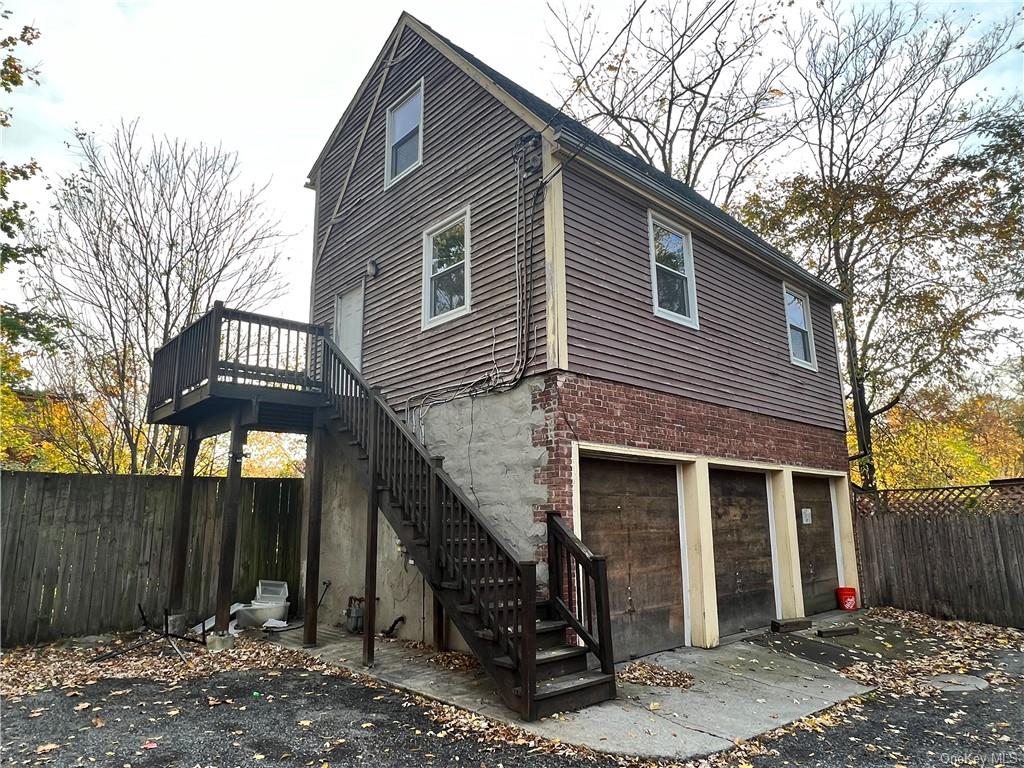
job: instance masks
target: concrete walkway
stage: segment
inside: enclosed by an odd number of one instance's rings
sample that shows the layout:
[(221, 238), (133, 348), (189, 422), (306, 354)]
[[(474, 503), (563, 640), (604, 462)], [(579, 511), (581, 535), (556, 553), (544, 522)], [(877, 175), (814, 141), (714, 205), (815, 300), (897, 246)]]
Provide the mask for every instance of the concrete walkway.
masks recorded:
[[(600, 752), (679, 760), (727, 749), (738, 739), (748, 739), (869, 690), (844, 678), (828, 667), (747, 641), (736, 641), (712, 650), (685, 648), (649, 656), (644, 660), (694, 675), (695, 684), (687, 690), (620, 683), (618, 699), (577, 712), (567, 713), (531, 723), (524, 722), (502, 704), (488, 678), (479, 669), (475, 673), (451, 671), (428, 661), (434, 650), (413, 648), (401, 642), (378, 641), (375, 666), (369, 670), (361, 665), (361, 637), (332, 627), (320, 626), (318, 647), (309, 651), (315, 655), (372, 676), (389, 685), (470, 710), (492, 719), (507, 722), (543, 737), (585, 746)], [(282, 644), (301, 648), (301, 634), (282, 635)]]

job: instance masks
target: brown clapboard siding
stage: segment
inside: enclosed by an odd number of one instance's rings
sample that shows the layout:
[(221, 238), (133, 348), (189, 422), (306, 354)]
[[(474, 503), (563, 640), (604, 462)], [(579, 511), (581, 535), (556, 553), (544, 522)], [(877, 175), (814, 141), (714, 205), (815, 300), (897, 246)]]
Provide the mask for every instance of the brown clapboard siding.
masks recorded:
[[(408, 398), (438, 387), (469, 381), (493, 368), (492, 351), (501, 368), (511, 364), (515, 342), (515, 276), (514, 249), (516, 185), (511, 153), (514, 141), (530, 130), (525, 123), (410, 29), (404, 30), (329, 241), (314, 274), (313, 322), (332, 321), (334, 297), (361, 281), (367, 260), (375, 259), (381, 272), (365, 284), (363, 371), (400, 408)], [(471, 313), (437, 327), (421, 331), (422, 237), (424, 230), (466, 206), (470, 208), (471, 264)], [(424, 83), (423, 165), (389, 188), (384, 190), (385, 111), (423, 77)], [(377, 88), (379, 70), (372, 78), (319, 167), (318, 243), (322, 241)], [(532, 299), (530, 317), (533, 358), (529, 373), (541, 370), (545, 363), (545, 294), (542, 209), (534, 214)], [(534, 177), (526, 188), (528, 201), (538, 180)]]
[[(633, 192), (576, 163), (563, 170), (569, 366), (571, 371), (800, 422), (839, 429), (845, 426), (830, 305), (819, 297), (810, 296), (817, 372), (790, 363), (782, 279), (731, 253), (729, 246), (691, 227), (694, 253), (699, 330), (654, 316), (649, 256), (648, 205)], [(669, 210), (658, 211), (671, 218)]]

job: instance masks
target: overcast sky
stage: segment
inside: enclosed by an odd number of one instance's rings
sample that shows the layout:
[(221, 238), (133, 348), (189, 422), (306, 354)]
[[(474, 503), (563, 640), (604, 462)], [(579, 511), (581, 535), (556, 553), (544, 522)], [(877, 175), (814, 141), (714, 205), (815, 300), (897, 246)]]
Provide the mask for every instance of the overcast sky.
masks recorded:
[[(543, 0), (429, 2), (425, 0), (332, 0), (328, 2), (242, 0), (12, 0), (13, 22), (37, 25), (43, 37), (21, 55), (42, 69), (41, 85), (24, 87), (6, 100), (15, 110), (13, 127), (0, 134), (0, 150), (8, 162), (35, 157), (49, 176), (73, 170), (74, 158), (66, 147), (75, 126), (103, 133), (123, 118), (141, 117), (147, 132), (209, 142), (238, 152), (248, 179), (270, 182), (267, 198), (293, 236), (286, 250), (291, 290), (288, 299), (270, 309), (277, 314), (303, 318), (307, 313), (313, 193), (303, 188), (308, 170), (404, 8), (536, 93), (555, 101), (554, 62), (546, 38), (547, 12)], [(969, 5), (993, 18), (1020, 10), (1021, 2), (997, 0)], [(998, 77), (1011, 87), (1021, 87), (1021, 55), (1016, 56), (1002, 67)], [(623, 17), (624, 0), (594, 2), (600, 14), (616, 21)], [(37, 184), (31, 197), (41, 198), (44, 190)], [(2, 292), (10, 295), (10, 277)]]

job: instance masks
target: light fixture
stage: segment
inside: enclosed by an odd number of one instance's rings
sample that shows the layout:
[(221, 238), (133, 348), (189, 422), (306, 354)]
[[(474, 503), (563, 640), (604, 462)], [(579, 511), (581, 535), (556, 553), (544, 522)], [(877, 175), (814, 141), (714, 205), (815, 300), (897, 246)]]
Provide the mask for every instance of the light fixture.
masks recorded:
[(373, 278), (377, 276), (379, 272), (379, 268), (377, 262), (373, 259), (369, 259), (366, 264), (365, 273), (368, 278)]

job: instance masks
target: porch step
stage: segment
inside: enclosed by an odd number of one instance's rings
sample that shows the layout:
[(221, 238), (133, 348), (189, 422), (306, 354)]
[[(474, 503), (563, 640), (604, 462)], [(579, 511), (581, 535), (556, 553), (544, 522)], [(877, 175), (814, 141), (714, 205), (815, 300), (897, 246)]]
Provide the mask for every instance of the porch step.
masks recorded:
[[(551, 679), (568, 674), (574, 674), (587, 671), (587, 648), (576, 646), (562, 645), (548, 648), (538, 648), (536, 655), (536, 672), (538, 681)], [(497, 666), (507, 669), (513, 669), (517, 667), (509, 655), (494, 658), (493, 663)]]
[(575, 710), (611, 699), (615, 697), (615, 675), (594, 671), (582, 671), (577, 673), (568, 674), (542, 681), (538, 681), (535, 694), (537, 717), (544, 717), (558, 712)]

